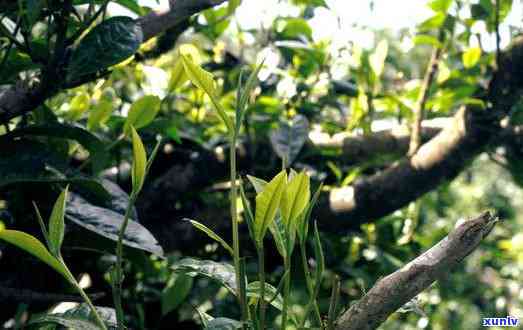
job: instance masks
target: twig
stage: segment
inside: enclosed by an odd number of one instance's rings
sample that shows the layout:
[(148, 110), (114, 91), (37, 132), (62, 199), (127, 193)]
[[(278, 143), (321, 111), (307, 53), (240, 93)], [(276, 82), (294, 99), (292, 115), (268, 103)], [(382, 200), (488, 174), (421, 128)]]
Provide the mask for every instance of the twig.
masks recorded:
[[(443, 45), (437, 45), (432, 53), (426, 73), (422, 83), (417, 101), (414, 110), (414, 114), (408, 155), (412, 156), (419, 148), (421, 144), (421, 124), (424, 117), (425, 108), (428, 98), (430, 89), (438, 69), (440, 59), (443, 52)], [(444, 32), (440, 32), (439, 40), (443, 41)]]
[(497, 70), (500, 66), (501, 57), (500, 42), (501, 40), (499, 28), (500, 21), (500, 3), (499, 5), (500, 0), (495, 0), (495, 23), (496, 43), (496, 68)]
[(466, 221), (430, 249), (397, 271), (378, 281), (370, 291), (339, 318), (335, 330), (357, 330), (375, 329), (386, 320), (389, 315), (393, 313), (437, 280), (446, 274), (453, 268), (463, 261), (465, 257), (469, 255), (490, 232), (497, 221), (496, 217), (487, 212), (474, 219)]

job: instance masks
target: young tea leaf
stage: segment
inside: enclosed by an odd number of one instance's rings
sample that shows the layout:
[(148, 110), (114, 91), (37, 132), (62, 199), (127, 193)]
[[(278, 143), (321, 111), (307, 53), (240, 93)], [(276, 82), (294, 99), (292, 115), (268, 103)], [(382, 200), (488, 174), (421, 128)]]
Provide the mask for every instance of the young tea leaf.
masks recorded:
[(267, 186), (267, 181), (264, 180), (250, 175), (247, 175), (248, 180), (250, 181), (255, 190), (257, 194), (261, 193), (265, 188), (266, 184)]
[(68, 272), (61, 262), (49, 253), (49, 252), (45, 247), (39, 240), (32, 236), (23, 232), (12, 230), (0, 230), (0, 239), (12, 244), (34, 256), (51, 267), (69, 281), (73, 280), (69, 276)]
[(161, 101), (159, 97), (154, 95), (145, 95), (133, 103), (130, 109), (126, 120), (124, 126), (124, 134), (129, 135), (131, 125), (136, 129), (144, 127), (151, 123), (156, 116), (160, 108)]
[(214, 79), (213, 75), (210, 72), (206, 71), (196, 64), (193, 61), (190, 56), (185, 53), (185, 48), (181, 47), (180, 50), (180, 54), (185, 71), (188, 77), (195, 86), (202, 90), (208, 95), (212, 102), (220, 117), (223, 121), (227, 128), (229, 132), (233, 132), (233, 125), (231, 120), (219, 102), (216, 91)]
[(468, 69), (473, 67), (477, 64), (481, 57), (481, 48), (477, 47), (472, 47), (465, 51), (462, 56), (462, 59), (464, 67)]
[(283, 194), (280, 207), (284, 223), (288, 230), (291, 230), (291, 228), (298, 218), (306, 208), (310, 197), (310, 178), (304, 171), (299, 174), (294, 176), (287, 185)]
[(64, 222), (65, 208), (67, 199), (68, 187), (66, 187), (61, 193), (56, 201), (52, 210), (49, 221), (49, 239), (50, 251), (55, 257), (59, 257), (61, 255), (60, 250), (63, 242), (65, 226)]
[(208, 236), (214, 240), (219, 243), (232, 255), (234, 254), (232, 247), (229, 244), (213, 231), (209, 228), (205, 226), (205, 225), (194, 220), (188, 219), (184, 219), (189, 221), (193, 226), (203, 232)]
[(137, 194), (141, 189), (143, 185), (145, 178), (146, 170), (146, 166), (147, 162), (145, 149), (139, 135), (138, 134), (135, 129), (131, 125), (131, 130), (133, 150), (132, 178), (132, 187), (133, 193)]
[(285, 170), (277, 175), (268, 183), (263, 191), (257, 195), (256, 199), (255, 222), (255, 233), (258, 243), (262, 242), (267, 229), (274, 219), (278, 210), (283, 192), (287, 183), (287, 174)]

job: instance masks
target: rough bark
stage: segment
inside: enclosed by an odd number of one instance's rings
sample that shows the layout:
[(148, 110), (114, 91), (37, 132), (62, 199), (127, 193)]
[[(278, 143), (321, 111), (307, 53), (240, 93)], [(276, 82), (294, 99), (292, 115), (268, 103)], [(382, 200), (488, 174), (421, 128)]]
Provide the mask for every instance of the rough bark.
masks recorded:
[(496, 217), (492, 216), (488, 211), (476, 218), (465, 222), (459, 226), (451, 233), (430, 249), (397, 271), (378, 281), (367, 294), (341, 315), (337, 321), (336, 330), (358, 330), (375, 329), (393, 313), (460, 263), (473, 251), (488, 234), (496, 223)]

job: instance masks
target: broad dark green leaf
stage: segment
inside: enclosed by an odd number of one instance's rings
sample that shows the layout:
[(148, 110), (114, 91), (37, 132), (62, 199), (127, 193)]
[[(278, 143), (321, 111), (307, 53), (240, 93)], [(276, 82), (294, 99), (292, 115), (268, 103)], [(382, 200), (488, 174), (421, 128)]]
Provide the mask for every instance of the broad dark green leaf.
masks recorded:
[(44, 315), (33, 318), (28, 323), (29, 326), (33, 325), (50, 324), (48, 323), (60, 325), (68, 329), (83, 330), (98, 330), (101, 328), (93, 322), (90, 321), (83, 318), (79, 318), (61, 315), (62, 314), (52, 314), (48, 315)]
[(67, 198), (68, 188), (67, 186), (60, 194), (55, 203), (50, 216), (49, 221), (49, 232), (48, 236), (50, 248), (52, 254), (57, 257), (61, 255), (60, 251), (63, 242), (65, 229), (64, 219), (66, 202)]
[(73, 50), (70, 62), (67, 69), (67, 81), (73, 81), (83, 76), (103, 70), (124, 60), (133, 55), (138, 49), (143, 40), (143, 33), (138, 23), (130, 17), (118, 16), (107, 19), (92, 29), (80, 42), (77, 47)]
[(183, 274), (172, 274), (172, 275), (167, 284), (161, 295), (161, 303), (162, 315), (165, 315), (176, 309), (188, 296), (193, 285), (193, 278), (187, 275)]
[[(95, 324), (95, 318), (90, 308), (86, 303), (82, 303), (82, 304), (70, 309), (63, 313), (59, 314), (54, 314), (64, 317), (68, 318), (83, 319)], [(109, 329), (115, 329), (117, 325), (116, 318), (116, 313), (113, 308), (105, 307), (95, 306), (98, 314), (103, 321)]]
[(52, 256), (42, 243), (34, 237), (26, 233), (18, 231), (12, 230), (0, 230), (0, 239), (12, 244), (34, 256), (51, 267), (69, 281), (71, 280), (66, 269), (61, 262), (57, 260), (54, 256)]
[[(118, 233), (124, 219), (123, 215), (114, 211), (104, 208), (92, 205), (81, 197), (73, 193), (69, 193), (70, 197), (66, 205), (66, 218), (76, 224), (111, 240), (116, 242), (118, 238)], [(131, 218), (124, 234), (124, 245), (152, 253), (159, 256), (163, 256), (163, 250), (157, 241), (147, 229)]]
[(27, 22), (29, 26), (33, 26), (39, 18), (42, 10), (44, 6), (45, 5), (44, 0), (26, 0), (25, 2)]
[(0, 139), (0, 187), (12, 184), (45, 182), (48, 183), (66, 183), (84, 187), (92, 193), (101, 199), (107, 199), (111, 197), (98, 179), (76, 173), (72, 174), (67, 174), (67, 165), (66, 160), (48, 145), (34, 141), (24, 140), (20, 140)]
[(291, 165), (294, 160), (307, 140), (309, 131), (309, 124), (307, 119), (303, 115), (298, 115), (289, 121), (283, 121), (279, 123), (279, 127), (270, 133), (270, 140), (274, 151), (280, 158), (285, 160), (287, 165)]
[(51, 123), (47, 124), (30, 126), (13, 131), (5, 136), (12, 138), (25, 136), (29, 135), (61, 138), (75, 140), (83, 146), (89, 151), (90, 157), (93, 167), (93, 171), (96, 173), (103, 169), (107, 164), (109, 159), (109, 155), (106, 151), (106, 144), (93, 134), (79, 126), (68, 125), (56, 123)]
[(236, 285), (236, 278), (234, 268), (232, 265), (226, 263), (207, 260), (200, 260), (192, 258), (184, 258), (171, 265), (172, 270), (177, 273), (183, 273), (192, 276), (202, 275), (218, 282), (226, 288), (233, 294), (237, 294)]
[(227, 318), (221, 317), (212, 320), (208, 322), (207, 326), (204, 328), (207, 330), (234, 330), (239, 329), (242, 327), (242, 323), (239, 321)]

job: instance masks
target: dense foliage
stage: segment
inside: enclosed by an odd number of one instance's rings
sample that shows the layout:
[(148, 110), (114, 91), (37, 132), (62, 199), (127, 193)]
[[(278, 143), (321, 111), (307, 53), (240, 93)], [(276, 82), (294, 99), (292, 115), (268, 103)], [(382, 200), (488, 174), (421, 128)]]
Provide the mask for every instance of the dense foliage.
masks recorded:
[[(523, 317), (523, 264), (522, 201), (522, 107), (518, 93), (523, 85), (523, 52), (519, 46), (521, 3), (510, 0), (430, 0), (425, 4), (427, 16), (414, 26), (386, 28), (343, 22), (339, 9), (352, 10), (344, 1), (306, 0), (268, 1), (269, 12), (253, 12), (265, 7), (250, 0), (141, 1), (133, 0), (0, 0), (0, 322), (5, 328), (31, 327), (40, 329), (81, 328), (180, 329), (234, 329), (248, 326), (253, 329), (340, 328), (336, 321), (381, 278), (397, 270), (434, 245), (460, 223), (488, 209), (502, 219), (472, 255), (393, 314), (381, 325), (381, 329), (477, 329), (485, 317)], [(353, 7), (371, 14), (385, 1), (363, 1)], [(321, 24), (338, 22), (332, 33)]]

